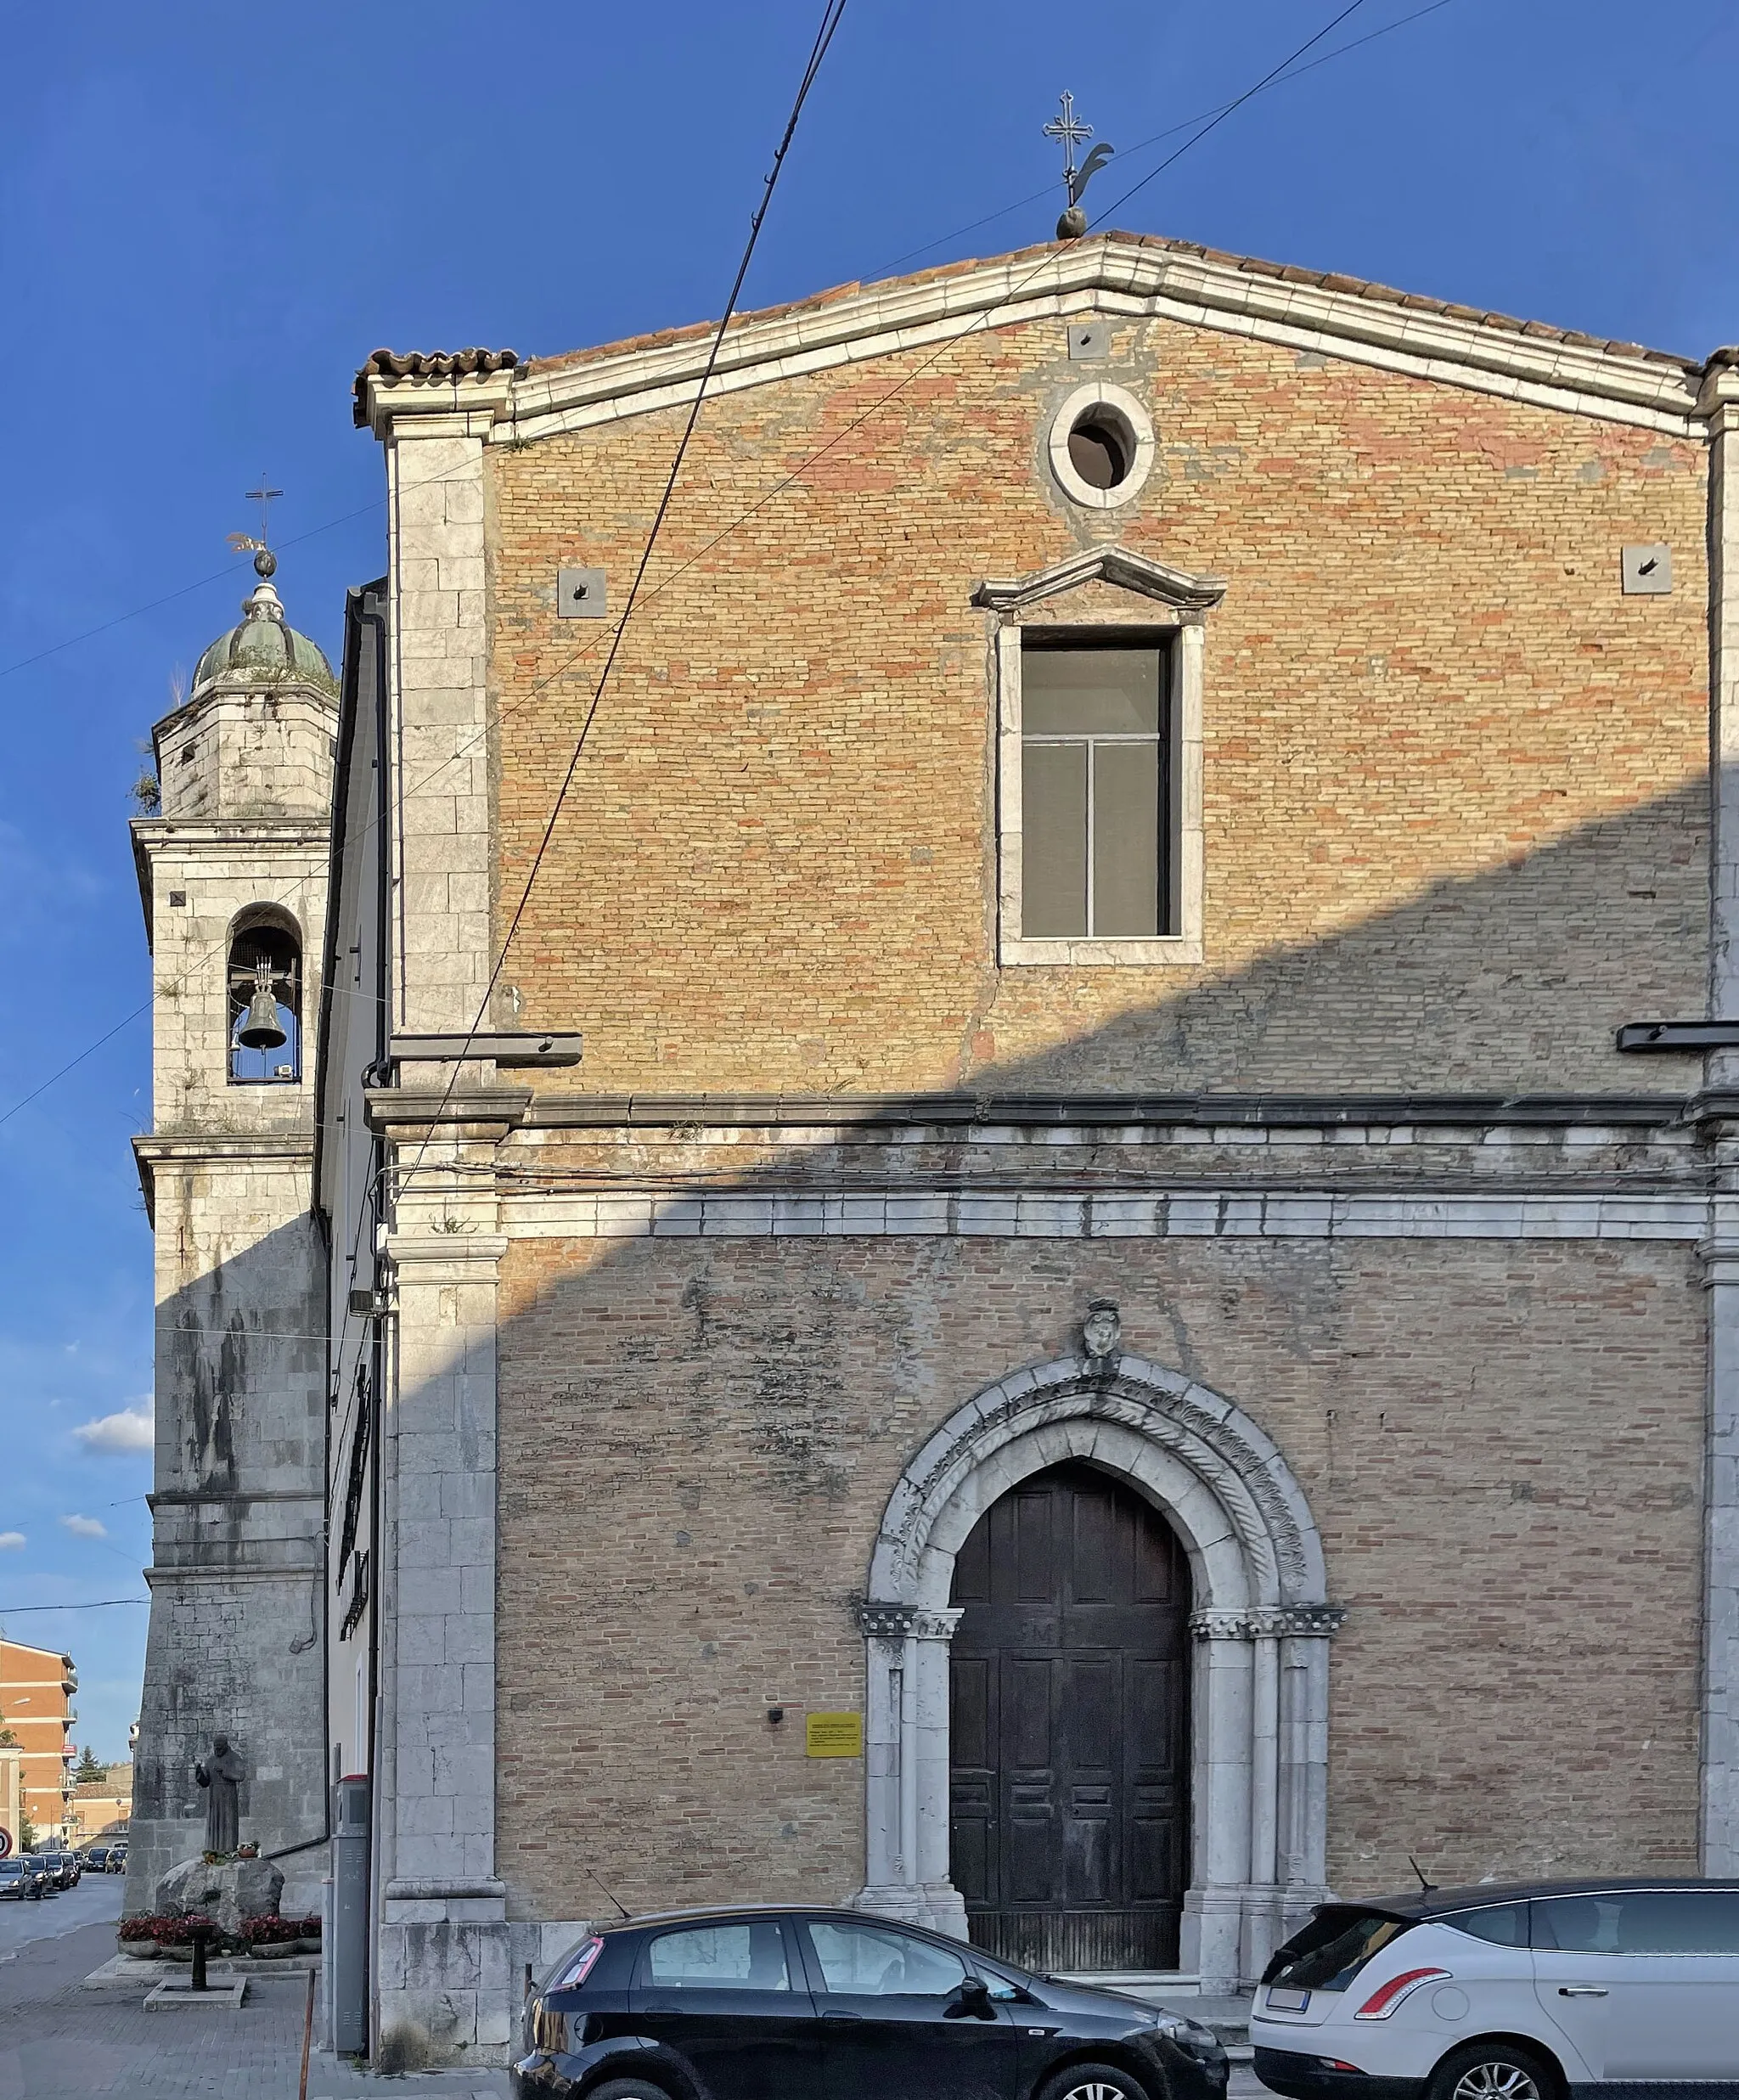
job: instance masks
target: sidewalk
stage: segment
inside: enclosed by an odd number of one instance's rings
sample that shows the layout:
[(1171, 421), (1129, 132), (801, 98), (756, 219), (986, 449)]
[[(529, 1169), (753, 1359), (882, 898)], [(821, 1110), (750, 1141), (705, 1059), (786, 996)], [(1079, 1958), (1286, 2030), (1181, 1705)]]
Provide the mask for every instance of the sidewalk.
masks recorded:
[[(114, 1954), (114, 1925), (105, 1920), (57, 1938), (31, 1941), (0, 1969), (0, 2100), (87, 2100), (87, 2096), (122, 2095), (132, 2100), (299, 2100), (307, 1989), (306, 1974), (253, 1980), (239, 2012), (203, 2007), (146, 2013), (142, 2002), (154, 1973), (134, 1991), (83, 1990), (84, 1978)], [(397, 2094), (403, 2100), (498, 2100), (509, 2092), (505, 2071), (476, 2069), (388, 2079), (359, 2072), (316, 2050), (309, 2061), (307, 2100), (355, 2100), (366, 2094)]]

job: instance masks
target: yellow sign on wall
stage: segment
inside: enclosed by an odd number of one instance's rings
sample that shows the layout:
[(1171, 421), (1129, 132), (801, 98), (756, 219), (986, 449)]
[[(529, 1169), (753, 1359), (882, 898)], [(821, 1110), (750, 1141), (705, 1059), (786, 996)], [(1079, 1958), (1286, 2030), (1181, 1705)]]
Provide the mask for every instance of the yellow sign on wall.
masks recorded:
[(808, 1757), (861, 1758), (864, 1754), (863, 1715), (858, 1712), (810, 1713), (806, 1716), (806, 1751)]

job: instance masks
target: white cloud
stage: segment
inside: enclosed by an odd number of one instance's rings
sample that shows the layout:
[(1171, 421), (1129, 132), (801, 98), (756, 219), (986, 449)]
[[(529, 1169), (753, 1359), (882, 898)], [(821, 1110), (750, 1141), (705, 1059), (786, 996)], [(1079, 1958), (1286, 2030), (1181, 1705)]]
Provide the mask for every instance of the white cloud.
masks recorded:
[(26, 1544), (25, 1535), (20, 1532), (8, 1530), (0, 1533), (0, 1551), (17, 1551), (24, 1549)]
[(72, 1433), (87, 1451), (106, 1454), (150, 1450), (154, 1444), (154, 1416), (148, 1401), (75, 1427)]
[(106, 1529), (99, 1520), (78, 1514), (62, 1515), (59, 1521), (67, 1530), (78, 1537), (90, 1539), (103, 1539), (107, 1537)]

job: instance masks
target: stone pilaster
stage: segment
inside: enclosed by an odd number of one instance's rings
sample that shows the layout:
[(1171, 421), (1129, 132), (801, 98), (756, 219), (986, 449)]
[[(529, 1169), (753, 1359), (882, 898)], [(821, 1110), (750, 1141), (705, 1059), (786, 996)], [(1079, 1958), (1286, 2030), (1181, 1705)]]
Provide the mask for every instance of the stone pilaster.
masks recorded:
[(386, 1246), (397, 1285), (396, 1374), (382, 1446), (381, 1718), (378, 2018), (382, 2034), (405, 2022), (423, 2029), (444, 2049), (497, 2051), (510, 2039), (512, 2013), (504, 1885), (495, 1877), (496, 1300), (504, 1237), (462, 1229), (393, 1236)]
[[(1739, 1873), (1739, 1050), (1711, 1051), (1706, 1061), (1706, 1136), (1713, 1148), (1716, 1191), (1703, 1253), (1708, 1312), (1708, 1393), (1705, 1473), (1705, 1643), (1702, 1724), (1701, 1863), (1704, 1874), (1725, 1877)], [(1739, 1018), (1739, 352), (1726, 352), (1711, 359), (1698, 408), (1708, 421), (1710, 442), (1709, 529), (1711, 868), (1709, 1016)]]

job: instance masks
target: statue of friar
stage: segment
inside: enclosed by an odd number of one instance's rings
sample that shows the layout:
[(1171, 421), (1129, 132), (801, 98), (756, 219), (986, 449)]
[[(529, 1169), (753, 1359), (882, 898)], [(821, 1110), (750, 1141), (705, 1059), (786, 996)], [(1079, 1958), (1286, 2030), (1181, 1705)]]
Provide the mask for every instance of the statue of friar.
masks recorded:
[(199, 1785), (207, 1790), (206, 1816), (206, 1849), (228, 1855), (234, 1853), (239, 1844), (239, 1785), (245, 1773), (240, 1756), (231, 1748), (227, 1736), (219, 1733), (213, 1738), (213, 1754), (208, 1760), (194, 1764), (194, 1776)]

